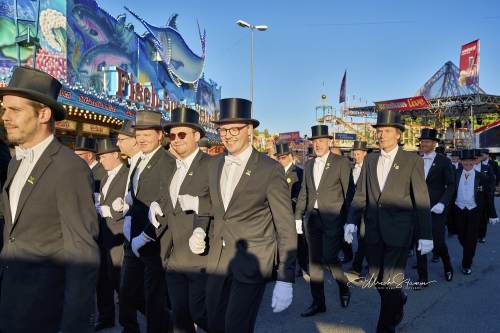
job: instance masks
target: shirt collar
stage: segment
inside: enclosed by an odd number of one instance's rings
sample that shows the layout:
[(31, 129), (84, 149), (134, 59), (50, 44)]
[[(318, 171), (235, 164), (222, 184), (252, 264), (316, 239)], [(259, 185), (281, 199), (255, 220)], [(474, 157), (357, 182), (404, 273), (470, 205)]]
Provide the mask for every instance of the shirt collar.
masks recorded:
[[(33, 152), (33, 160), (31, 161), (37, 161), (43, 153), (53, 140), (55, 135), (51, 134), (46, 138), (42, 141), (36, 145), (30, 148), (24, 150), (32, 150)], [(20, 149), (24, 149), (25, 148), (19, 147)]]
[(389, 158), (392, 160), (394, 159), (398, 151), (399, 146), (396, 146), (392, 151), (388, 152), (385, 152), (382, 148), (380, 152), (382, 156)]
[(157, 148), (152, 151), (148, 153), (143, 153), (142, 152), (141, 157), (146, 160), (150, 160), (153, 155), (161, 148), (163, 147), (160, 144)]
[(285, 167), (285, 173), (288, 172), (288, 171), (291, 167), (293, 164), (293, 162), (291, 162), (286, 166)]
[(90, 169), (93, 169), (99, 162), (96, 160), (94, 160), (90, 165)]
[(483, 165), (488, 165), (488, 163), (489, 165), (488, 160), (485, 160), (481, 162)]
[(325, 163), (326, 163), (326, 162), (328, 158), (331, 153), (330, 151), (328, 152), (322, 156), (320, 157), (316, 157), (316, 160), (320, 160)]
[(196, 148), (196, 150), (184, 159), (182, 160), (186, 166), (187, 169), (189, 169), (192, 163), (199, 151), (199, 148)]
[(249, 145), (246, 149), (239, 154), (238, 155), (234, 155), (230, 154), (230, 155), (235, 157), (239, 159), (242, 163), (244, 165), (247, 163), (252, 153), (253, 149), (251, 145)]
[(113, 169), (109, 171), (107, 171), (108, 177), (109, 177), (113, 176), (117, 174), (121, 168), (123, 164), (124, 163), (120, 163), (118, 166)]
[(434, 159), (436, 157), (436, 153), (437, 152), (433, 151), (432, 152), (428, 154), (424, 154), (423, 158), (425, 159), (427, 158)]
[(355, 167), (358, 168), (362, 168), (363, 162), (359, 164), (357, 163), (355, 163)]

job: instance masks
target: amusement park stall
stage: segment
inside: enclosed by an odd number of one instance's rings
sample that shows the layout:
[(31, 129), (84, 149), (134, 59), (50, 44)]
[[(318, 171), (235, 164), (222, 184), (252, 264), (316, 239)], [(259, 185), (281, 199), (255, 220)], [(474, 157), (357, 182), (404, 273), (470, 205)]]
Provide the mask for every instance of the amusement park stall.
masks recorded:
[[(217, 141), (217, 135), (210, 121), (216, 118), (221, 89), (215, 82), (204, 77), (206, 34), (198, 26), (200, 45), (188, 46), (177, 27), (177, 15), (172, 15), (165, 26), (159, 27), (149, 23), (132, 10), (124, 7), (124, 14), (114, 17), (109, 14), (93, 0), (0, 0), (0, 86), (8, 83), (13, 67), (17, 65), (32, 66), (46, 72), (60, 80), (64, 84), (59, 99), (67, 111), (66, 120), (57, 123), (57, 135), (62, 141), (71, 146), (77, 133), (94, 137), (109, 136), (112, 129), (120, 126), (124, 120), (133, 119), (138, 110), (152, 110), (160, 112), (167, 121), (170, 111), (178, 105), (187, 105), (197, 110), (210, 140)], [(139, 36), (132, 23), (136, 24), (144, 33)]]

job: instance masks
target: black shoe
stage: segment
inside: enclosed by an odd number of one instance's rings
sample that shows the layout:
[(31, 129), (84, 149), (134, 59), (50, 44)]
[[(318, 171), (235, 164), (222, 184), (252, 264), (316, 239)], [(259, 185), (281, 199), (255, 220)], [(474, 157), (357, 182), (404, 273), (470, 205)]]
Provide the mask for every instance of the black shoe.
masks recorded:
[(452, 269), (448, 271), (445, 271), (445, 277), (446, 281), (450, 282), (451, 280), (452, 282), (453, 276), (453, 271)]
[(434, 254), (433, 253), (432, 262), (435, 263), (439, 262), (440, 258), (438, 255)]
[(300, 314), (302, 318), (303, 317), (308, 317), (313, 316), (319, 313), (323, 313), (326, 312), (326, 307), (324, 304), (320, 306), (315, 304), (313, 304), (303, 312)]
[(484, 243), (483, 244), (487, 241), (486, 240), (485, 238), (481, 238), (477, 241), (480, 243)]
[(343, 308), (347, 308), (349, 306), (351, 294), (348, 286), (346, 285), (345, 287), (339, 288), (339, 297), (340, 303)]
[(105, 329), (114, 327), (115, 326), (114, 321), (98, 321), (94, 326), (94, 331), (100, 331)]
[(396, 326), (402, 322), (404, 315), (404, 307), (407, 301), (407, 294), (403, 292), (401, 292), (401, 296), (402, 304), (401, 311), (396, 314), (394, 318), (394, 326)]
[(471, 271), (472, 272), (470, 268), (462, 268), (462, 273), (465, 275), (471, 275)]

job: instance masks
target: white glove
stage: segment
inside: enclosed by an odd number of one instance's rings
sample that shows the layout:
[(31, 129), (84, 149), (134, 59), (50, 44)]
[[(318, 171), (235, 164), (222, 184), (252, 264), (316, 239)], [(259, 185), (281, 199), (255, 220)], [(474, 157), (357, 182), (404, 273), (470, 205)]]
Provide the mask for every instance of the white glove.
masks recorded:
[(201, 254), (205, 251), (206, 243), (205, 241), (206, 235), (205, 231), (202, 228), (198, 227), (193, 231), (191, 238), (190, 236), (189, 241), (189, 246), (191, 250), (194, 254)]
[(197, 214), (198, 213), (199, 203), (199, 199), (197, 196), (193, 196), (186, 194), (184, 195), (180, 195), (178, 196), (178, 200), (180, 204), (183, 211), (193, 211)]
[(160, 224), (157, 220), (156, 216), (158, 215), (160, 216), (164, 216), (164, 214), (161, 209), (160, 205), (155, 201), (153, 201), (150, 206), (148, 214), (148, 218), (151, 224), (156, 228), (157, 228), (161, 225)]
[(151, 241), (154, 241), (154, 239), (150, 237), (143, 232), (141, 234), (133, 238), (131, 244), (132, 250), (134, 254), (138, 257), (140, 256), (138, 251), (141, 248), (146, 244)]
[(104, 218), (112, 218), (112, 216), (111, 211), (109, 206), (105, 205), (97, 205), (96, 208), (97, 211), (100, 216)]
[(280, 281), (277, 281), (273, 290), (272, 301), (271, 307), (273, 308), (273, 312), (276, 313), (283, 311), (291, 305), (293, 298), (293, 287), (292, 283)]
[(302, 221), (303, 220), (295, 220), (295, 222), (296, 230), (297, 234), (303, 234)]
[(496, 218), (489, 218), (489, 223), (493, 225), (494, 225), (499, 222), (499, 218), (498, 217)]
[(353, 240), (353, 232), (354, 234), (357, 230), (357, 229), (356, 225), (352, 224), (346, 224), (348, 225), (344, 225), (344, 240), (349, 244), (351, 244)]
[(437, 203), (437, 204), (432, 207), (431, 212), (437, 214), (442, 214), (444, 210), (445, 206), (440, 202)]
[(124, 202), (123, 198), (119, 197), (112, 202), (112, 207), (114, 211), (118, 212), (122, 212), (124, 208)]
[(123, 231), (124, 236), (130, 243), (131, 231), (131, 225), (132, 219), (131, 221), (131, 216), (125, 216), (124, 220)]
[(100, 204), (100, 197), (101, 197), (100, 193), (95, 192), (93, 193), (94, 201), (95, 205), (96, 205)]
[(433, 241), (431, 240), (423, 239), (419, 239), (418, 242), (418, 246), (417, 250), (420, 251), (421, 255), (424, 255), (431, 252), (433, 248)]

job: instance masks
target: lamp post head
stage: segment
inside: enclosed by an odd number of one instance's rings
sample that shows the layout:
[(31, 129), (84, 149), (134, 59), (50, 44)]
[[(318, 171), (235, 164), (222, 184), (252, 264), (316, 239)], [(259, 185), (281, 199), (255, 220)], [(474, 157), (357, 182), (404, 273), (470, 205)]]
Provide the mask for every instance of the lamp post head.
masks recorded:
[(254, 28), (260, 31), (265, 31), (269, 29), (270, 28), (266, 25), (256, 25), (258, 26), (254, 26)]
[(239, 20), (235, 23), (241, 27), (246, 28), (251, 28), (251, 25), (247, 22), (243, 20)]

